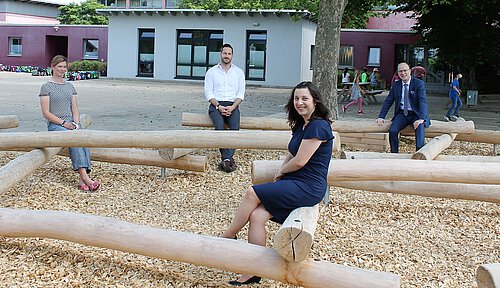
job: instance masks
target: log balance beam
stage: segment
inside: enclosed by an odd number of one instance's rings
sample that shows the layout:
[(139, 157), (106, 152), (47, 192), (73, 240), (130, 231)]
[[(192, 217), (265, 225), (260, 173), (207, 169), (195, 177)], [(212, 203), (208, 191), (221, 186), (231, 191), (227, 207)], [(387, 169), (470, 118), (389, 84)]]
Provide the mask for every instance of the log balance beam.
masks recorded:
[[(185, 170), (196, 172), (207, 172), (208, 161), (206, 156), (192, 155), (187, 154), (183, 156), (177, 157), (171, 160), (166, 160), (160, 157), (159, 153), (155, 150), (151, 150), (128, 148), (91, 148), (90, 151), (92, 161), (106, 162), (111, 163), (148, 166)], [(69, 156), (69, 150), (66, 147), (57, 154), (61, 156)], [(19, 148), (17, 149), (9, 149), (9, 151), (31, 151), (31, 148)]]
[[(61, 151), (63, 147), (53, 147), (55, 148), (40, 149), (36, 149), (18, 157), (0, 168), (0, 194), (3, 194), (34, 171), (40, 167)], [(83, 113), (80, 118), (82, 127), (86, 128), (90, 126), (92, 122), (91, 117)], [(12, 133), (1, 133), (6, 135)]]
[(4, 116), (0, 116), (0, 129), (16, 128), (19, 124), (19, 120), (17, 116), (15, 115), (2, 115)]
[(485, 264), (481, 265), (477, 268), (476, 275), (476, 281), (478, 285), (478, 288), (500, 288), (500, 263), (493, 263), (489, 264)]
[(130, 223), (112, 218), (59, 211), (45, 211), (19, 210), (0, 208), (0, 236), (9, 237), (35, 237), (57, 239), (91, 246), (111, 249), (174, 261), (178, 261), (240, 273), (255, 275), (295, 285), (309, 287), (337, 287), (341, 288), (384, 287), (400, 287), (400, 276), (390, 273), (365, 270), (331, 263), (308, 260), (299, 263), (286, 261), (273, 249), (229, 239), (199, 235), (191, 233), (154, 228)]
[(225, 131), (203, 130), (176, 130), (154, 131), (119, 131), (75, 130), (74, 131), (30, 132), (0, 133), (0, 149), (55, 147), (78, 147), (101, 148), (224, 148), (247, 149), (260, 149), (285, 150), (291, 137), (291, 131)]
[[(471, 200), (500, 203), (500, 172), (500, 162), (468, 162), (464, 161), (454, 162), (452, 172), (449, 168), (450, 164), (446, 161), (419, 161), (408, 159), (402, 159), (395, 161), (391, 159), (379, 159), (355, 160), (331, 160), (328, 173), (328, 185), (340, 187), (370, 191), (444, 198)], [(252, 183), (257, 184), (272, 181), (274, 175), (281, 165), (282, 161), (257, 160), (252, 162)]]
[[(384, 125), (378, 126), (374, 120), (340, 121), (338, 120), (333, 122), (331, 126), (333, 131), (341, 133), (385, 133), (389, 131), (391, 121), (385, 121)], [(241, 117), (240, 126), (241, 129), (272, 130), (290, 130), (287, 120), (283, 118), (257, 117)], [(474, 125), (473, 121), (448, 122), (433, 120), (431, 125), (426, 129), (426, 133), (450, 133), (463, 134), (474, 133)], [(182, 113), (182, 126), (213, 127), (213, 123), (208, 114)], [(409, 126), (402, 131), (403, 132), (414, 134), (413, 129)]]

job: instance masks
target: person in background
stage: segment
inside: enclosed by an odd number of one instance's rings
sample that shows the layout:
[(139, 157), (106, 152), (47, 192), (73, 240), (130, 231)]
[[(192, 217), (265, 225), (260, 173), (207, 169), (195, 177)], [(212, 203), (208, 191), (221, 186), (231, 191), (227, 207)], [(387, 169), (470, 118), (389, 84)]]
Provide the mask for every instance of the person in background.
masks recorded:
[(378, 68), (374, 68), (370, 76), (370, 78), (371, 90), (375, 90), (378, 86), (378, 84), (380, 81), (380, 76)]
[(350, 81), (349, 67), (345, 67), (343, 72), (342, 75), (342, 94), (343, 98), (345, 96), (348, 89), (348, 87), (347, 83), (351, 82)]
[(394, 116), (389, 131), (389, 137), (391, 153), (399, 153), (399, 132), (411, 124), (415, 132), (416, 144), (416, 151), (425, 146), (425, 127), (430, 126), (430, 120), (428, 114), (428, 107), (425, 87), (425, 83), (421, 80), (411, 76), (411, 70), (407, 63), (402, 62), (398, 66), (398, 74), (401, 79), (400, 81), (395, 81), (391, 88), (389, 93), (384, 102), (376, 122), (381, 127), (385, 121), (384, 119), (392, 105), (395, 104)]
[(425, 82), (426, 70), (421, 64), (417, 64), (417, 66), (413, 67), (412, 70), (412, 75), (417, 78)]
[(367, 70), (368, 71), (367, 67), (364, 67), (363, 70), (362, 74), (361, 72), (361, 77), (360, 81), (363, 83), (368, 82), (368, 74)]
[[(225, 130), (225, 124), (228, 124), (230, 130), (240, 130), (240, 113), (239, 106), (244, 99), (245, 89), (245, 77), (242, 69), (232, 63), (233, 53), (233, 47), (229, 44), (223, 44), (220, 55), (221, 61), (216, 65), (210, 68), (205, 75), (204, 87), (205, 97), (210, 104), (208, 113), (214, 124), (216, 130)], [(235, 153), (235, 149), (225, 149), (220, 149), (221, 156), (221, 160), (219, 167), (226, 172), (232, 172), (236, 170), (237, 166), (233, 157)]]
[[(42, 114), (47, 121), (48, 131), (66, 131), (70, 130), (81, 129), (80, 122), (80, 114), (77, 102), (77, 92), (71, 83), (64, 80), (63, 78), (67, 70), (67, 58), (61, 55), (57, 55), (51, 60), (52, 75), (51, 80), (42, 85), (39, 94)], [(99, 181), (91, 179), (89, 175), (91, 171), (90, 152), (89, 148), (69, 148), (69, 152), (73, 170), (79, 174), (79, 189), (85, 191), (96, 191), (100, 186)]]
[(366, 91), (359, 85), (360, 79), (360, 72), (358, 68), (356, 71), (355, 69), (355, 74), (353, 84), (351, 88), (350, 87), (351, 102), (350, 102), (346, 105), (342, 106), (342, 109), (343, 113), (346, 113), (347, 109), (351, 106), (357, 103), (358, 109), (357, 115), (360, 116), (364, 116), (365, 114), (362, 109), (363, 101), (363, 97), (366, 93)]
[(395, 72), (391, 80), (391, 87), (395, 82), (400, 80), (398, 73), (398, 71), (395, 71)]
[(446, 122), (452, 121), (456, 121), (461, 118), (458, 113), (459, 113), (459, 111), (462, 106), (462, 102), (460, 98), (461, 94), (460, 84), (459, 81), (462, 77), (462, 73), (458, 73), (454, 78), (450, 86), (451, 87), (450, 89), (449, 96), (451, 100), (451, 106), (444, 117)]
[[(282, 224), (293, 210), (300, 207), (317, 205), (323, 198), (327, 188), (327, 179), (328, 169), (332, 155), (333, 141), (334, 137), (331, 128), (331, 114), (322, 98), (318, 89), (310, 82), (301, 82), (293, 90), (285, 108), (288, 114), (288, 119), (292, 132), (292, 137), (288, 146), (289, 152), (280, 169), (275, 173), (274, 181), (249, 187), (230, 225), (220, 237), (236, 239), (238, 233), (249, 222), (248, 241), (253, 244), (266, 246), (266, 221), (271, 220)], [(238, 286), (247, 284), (260, 283), (262, 277), (250, 275), (243, 275), (237, 279), (228, 283)]]

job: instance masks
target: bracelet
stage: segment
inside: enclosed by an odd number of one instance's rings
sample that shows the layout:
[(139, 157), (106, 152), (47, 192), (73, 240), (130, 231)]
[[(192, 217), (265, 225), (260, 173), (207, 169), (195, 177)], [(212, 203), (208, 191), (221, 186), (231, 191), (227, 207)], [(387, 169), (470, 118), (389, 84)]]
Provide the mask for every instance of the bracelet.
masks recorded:
[(219, 103), (216, 107), (217, 110), (219, 110), (220, 105)]
[(64, 125), (66, 122), (64, 119), (63, 121), (60, 125), (60, 126), (64, 126)]

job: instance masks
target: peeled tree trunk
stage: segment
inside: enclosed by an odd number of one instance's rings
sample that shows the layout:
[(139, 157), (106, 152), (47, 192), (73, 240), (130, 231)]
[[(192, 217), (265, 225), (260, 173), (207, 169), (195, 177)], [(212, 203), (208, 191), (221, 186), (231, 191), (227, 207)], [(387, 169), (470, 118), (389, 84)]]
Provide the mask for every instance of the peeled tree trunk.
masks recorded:
[(345, 8), (348, 2), (347, 0), (321, 0), (320, 3), (318, 26), (316, 30), (314, 67), (313, 82), (318, 88), (332, 114), (334, 120), (338, 120), (337, 95), (337, 72), (338, 58), (340, 46), (340, 32), (342, 20), (342, 16)]

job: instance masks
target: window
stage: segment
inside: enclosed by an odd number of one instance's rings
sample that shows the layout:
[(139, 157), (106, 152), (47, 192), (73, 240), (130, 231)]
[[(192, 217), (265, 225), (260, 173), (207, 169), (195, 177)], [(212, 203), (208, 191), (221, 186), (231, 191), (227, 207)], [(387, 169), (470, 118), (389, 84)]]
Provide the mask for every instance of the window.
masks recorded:
[(180, 78), (197, 79), (203, 79), (208, 68), (217, 64), (220, 60), (220, 53), (223, 43), (223, 31), (197, 30), (177, 30), (177, 58), (176, 77)]
[(9, 56), (21, 56), (22, 54), (22, 38), (14, 37), (9, 37)]
[(154, 51), (155, 33), (155, 29), (139, 29), (139, 54), (138, 61), (139, 59), (138, 68), (138, 76), (149, 77), (154, 77)]
[(247, 31), (247, 52), (246, 79), (251, 80), (257, 80), (264, 81), (265, 79), (266, 48), (267, 44), (267, 31)]
[(352, 67), (353, 67), (353, 51), (354, 47), (353, 46), (341, 45), (339, 51), (339, 59), (338, 64), (339, 68)]
[(311, 45), (310, 52), (310, 70), (314, 70), (314, 63), (316, 55), (315, 54), (315, 45)]
[(94, 39), (84, 39), (83, 42), (84, 48), (83, 46), (84, 53), (83, 58), (86, 59), (98, 59), (99, 41), (100, 40)]
[(376, 66), (380, 67), (380, 48), (378, 47), (369, 47), (368, 60), (368, 66)]

